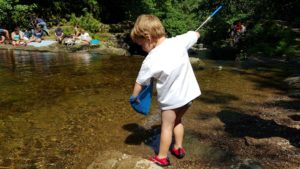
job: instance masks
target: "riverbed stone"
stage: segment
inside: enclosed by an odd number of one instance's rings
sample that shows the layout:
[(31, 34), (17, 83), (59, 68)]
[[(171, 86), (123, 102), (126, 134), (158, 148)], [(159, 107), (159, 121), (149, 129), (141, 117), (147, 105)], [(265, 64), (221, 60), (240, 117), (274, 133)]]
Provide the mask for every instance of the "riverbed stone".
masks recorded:
[(104, 46), (100, 46), (99, 48), (90, 49), (89, 51), (98, 53), (103, 54), (115, 55), (120, 56), (128, 56), (131, 54), (125, 49), (121, 48), (117, 48), (109, 46), (108, 47)]
[(257, 139), (259, 138), (248, 137), (245, 137), (246, 144), (249, 145), (255, 146), (262, 145), (270, 146), (270, 145), (282, 147), (280, 148), (287, 150), (292, 150), (293, 148), (293, 147), (288, 140), (285, 139), (280, 137), (261, 138)]
[(204, 69), (205, 68), (205, 64), (201, 59), (194, 57), (190, 57), (190, 62), (193, 68), (197, 70), (200, 69)]
[(162, 167), (157, 166), (157, 165), (150, 161), (142, 158), (130, 155), (117, 151), (105, 151), (103, 152), (99, 152), (99, 154), (97, 158), (86, 168), (89, 169), (137, 169), (162, 169)]
[(262, 169), (261, 164), (258, 162), (254, 160), (250, 159), (245, 159), (241, 161), (236, 164), (232, 165), (231, 168), (232, 169)]
[(291, 97), (295, 97), (300, 98), (300, 76), (296, 76), (292, 77), (289, 77), (284, 80), (285, 83), (288, 90), (288, 95)]
[(284, 81), (288, 86), (288, 88), (300, 89), (300, 76), (297, 76), (293, 77), (289, 77), (284, 80)]

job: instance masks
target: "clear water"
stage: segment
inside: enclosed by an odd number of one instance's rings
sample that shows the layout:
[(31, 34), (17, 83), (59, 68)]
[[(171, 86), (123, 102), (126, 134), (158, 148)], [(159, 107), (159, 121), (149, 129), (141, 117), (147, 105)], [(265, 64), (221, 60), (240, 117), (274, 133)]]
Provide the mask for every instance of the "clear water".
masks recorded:
[[(152, 150), (141, 146), (145, 140), (145, 131), (155, 124), (159, 124), (159, 117), (155, 102), (152, 111), (153, 116), (145, 117), (134, 113), (128, 102), (136, 76), (142, 62), (143, 57), (112, 56), (81, 52), (73, 53), (58, 53), (15, 50), (0, 50), (0, 167), (31, 168), (86, 168), (101, 151), (112, 149), (127, 153), (148, 157)], [(235, 71), (233, 62), (219, 62), (207, 60), (207, 70), (196, 70), (195, 72), (203, 93), (200, 99), (195, 100), (190, 113), (186, 115), (188, 131), (188, 137), (187, 146), (194, 150), (191, 158), (198, 158), (219, 161), (226, 157), (226, 152), (214, 157), (210, 156), (212, 149), (205, 144), (201, 147), (202, 136), (212, 136), (219, 132), (223, 125), (215, 114), (226, 108), (237, 108), (241, 111), (249, 111), (254, 108), (255, 103), (260, 104), (270, 97), (279, 93), (276, 83), (280, 77), (278, 71), (262, 71), (257, 74), (253, 70), (241, 71)], [(215, 154), (220, 154), (219, 148)], [(195, 142), (201, 145), (194, 146)]]
[(108, 143), (120, 142), (118, 137), (122, 137), (122, 133), (118, 134), (121, 129), (119, 125), (127, 123), (129, 119), (133, 120), (141, 118), (133, 113), (127, 102), (142, 58), (106, 56), (90, 53), (57, 53), (14, 50), (0, 50), (0, 166), (14, 166), (18, 168), (61, 168), (81, 165), (85, 166), (88, 161), (83, 160), (95, 155), (95, 151), (111, 147), (118, 148), (118, 145)]

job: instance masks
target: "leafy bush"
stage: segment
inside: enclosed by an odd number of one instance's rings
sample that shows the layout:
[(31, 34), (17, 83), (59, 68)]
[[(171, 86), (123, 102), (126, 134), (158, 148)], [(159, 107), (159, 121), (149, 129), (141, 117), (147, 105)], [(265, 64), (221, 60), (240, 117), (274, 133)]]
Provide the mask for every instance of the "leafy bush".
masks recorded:
[(265, 56), (274, 56), (293, 55), (297, 47), (294, 38), (295, 40), (295, 35), (291, 30), (291, 29), (279, 22), (277, 21), (263, 21), (265, 22), (260, 22), (255, 24), (253, 28), (254, 29), (249, 30), (249, 32), (247, 38), (247, 43), (248, 51), (251, 53), (260, 53), (264, 55)]
[(18, 4), (18, 1), (6, 0), (0, 0), (0, 20), (1, 26), (7, 26), (4, 28), (9, 29), (14, 29), (14, 26), (17, 25), (23, 27), (27, 27), (29, 22), (27, 16), (28, 18), (28, 14), (32, 12), (37, 6), (35, 3), (26, 5)]
[(74, 14), (72, 14), (70, 19), (70, 23), (74, 25), (78, 25), (78, 26), (83, 28), (88, 31), (93, 32), (107, 32), (109, 28), (108, 26), (100, 22), (99, 20), (95, 19), (91, 13), (86, 12), (84, 16), (76, 17), (76, 15)]

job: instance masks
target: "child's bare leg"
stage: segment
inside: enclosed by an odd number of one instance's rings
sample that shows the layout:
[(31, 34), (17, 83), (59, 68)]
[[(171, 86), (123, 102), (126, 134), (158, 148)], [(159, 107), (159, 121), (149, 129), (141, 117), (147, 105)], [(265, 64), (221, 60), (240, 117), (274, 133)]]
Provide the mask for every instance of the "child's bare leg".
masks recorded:
[(176, 115), (174, 110), (166, 110), (162, 111), (162, 123), (161, 130), (160, 145), (158, 157), (160, 158), (164, 158), (167, 157), (168, 152), (172, 141), (172, 137), (174, 125), (175, 123)]
[(188, 109), (189, 107), (190, 106), (185, 106), (181, 108), (175, 110), (176, 116), (174, 130), (173, 129), (174, 133), (175, 141), (174, 147), (177, 148), (175, 149), (182, 148), (183, 139), (184, 135), (184, 127), (182, 123), (181, 124), (181, 119), (182, 117)]

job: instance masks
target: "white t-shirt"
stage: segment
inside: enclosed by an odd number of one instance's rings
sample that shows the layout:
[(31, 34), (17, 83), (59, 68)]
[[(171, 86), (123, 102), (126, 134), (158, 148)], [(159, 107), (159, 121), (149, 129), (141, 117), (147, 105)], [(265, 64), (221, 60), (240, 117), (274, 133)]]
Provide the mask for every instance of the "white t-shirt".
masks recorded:
[(91, 39), (88, 33), (86, 31), (84, 34), (80, 34), (81, 41), (82, 40), (90, 41), (89, 40)]
[(155, 78), (157, 82), (156, 84), (157, 94), (157, 99), (159, 106), (162, 110), (166, 110), (178, 108), (183, 106), (191, 101), (200, 95), (201, 93), (199, 86), (190, 63), (188, 54), (187, 50), (194, 44), (196, 43), (198, 38), (196, 32), (190, 31), (186, 33), (173, 38), (169, 38), (165, 39), (162, 43), (150, 51), (144, 61), (139, 72), (136, 82), (142, 85), (146, 85), (150, 83), (151, 78)]

